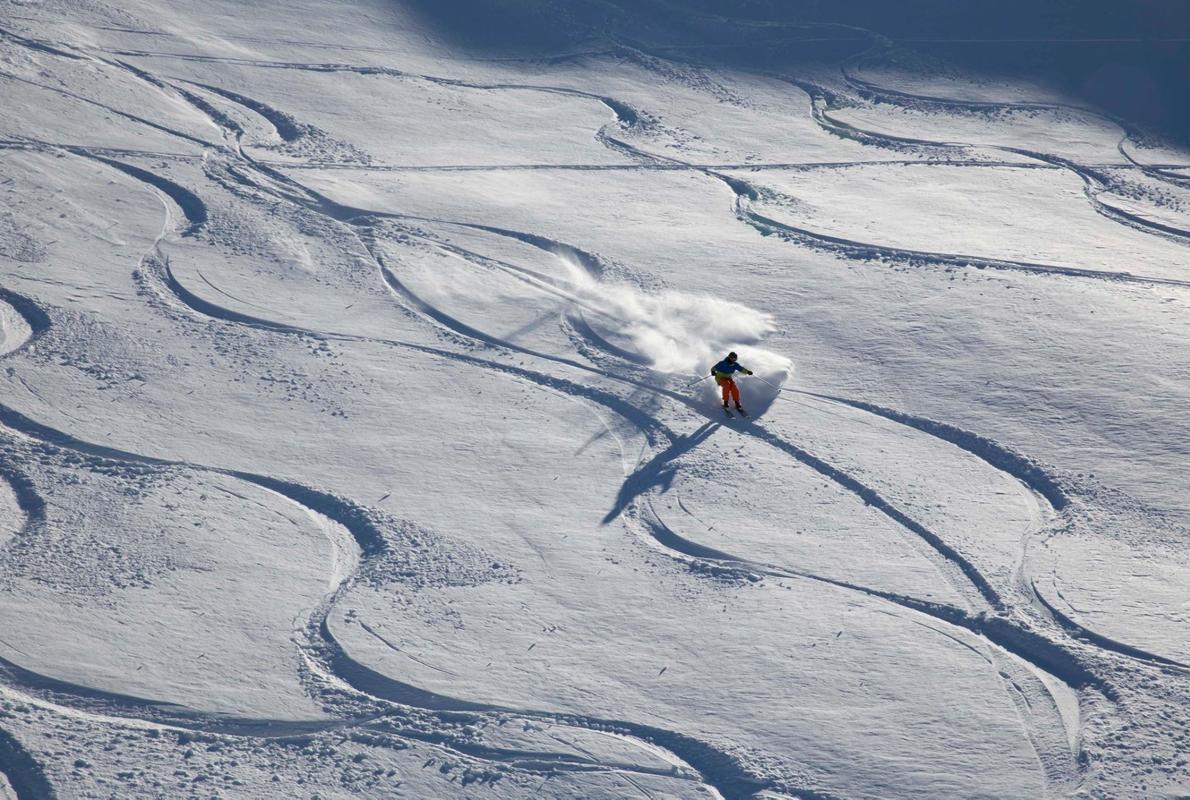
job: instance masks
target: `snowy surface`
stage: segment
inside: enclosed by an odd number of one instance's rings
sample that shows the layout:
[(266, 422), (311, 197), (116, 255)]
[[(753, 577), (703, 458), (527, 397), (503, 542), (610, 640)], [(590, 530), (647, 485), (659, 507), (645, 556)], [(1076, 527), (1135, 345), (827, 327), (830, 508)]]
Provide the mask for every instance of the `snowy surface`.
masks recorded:
[[(1190, 501), (1184, 478), (1190, 459), (1190, 154), (1042, 85), (906, 70), (879, 58), (744, 69), (641, 42), (598, 41), (569, 58), (480, 58), (402, 5), (106, 3), (60, 0), (0, 4), (0, 797), (818, 798), (1190, 797)], [(724, 418), (706, 370), (730, 348), (757, 374), (739, 379), (750, 418)]]

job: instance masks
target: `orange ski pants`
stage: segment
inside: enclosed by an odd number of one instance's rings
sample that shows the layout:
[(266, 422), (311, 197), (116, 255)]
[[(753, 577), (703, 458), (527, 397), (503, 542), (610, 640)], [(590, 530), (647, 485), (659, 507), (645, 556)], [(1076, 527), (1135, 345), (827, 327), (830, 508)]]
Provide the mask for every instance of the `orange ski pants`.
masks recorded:
[(723, 403), (725, 406), (729, 404), (729, 400), (734, 400), (735, 405), (740, 405), (740, 395), (738, 387), (733, 379), (729, 378), (716, 378), (722, 390)]

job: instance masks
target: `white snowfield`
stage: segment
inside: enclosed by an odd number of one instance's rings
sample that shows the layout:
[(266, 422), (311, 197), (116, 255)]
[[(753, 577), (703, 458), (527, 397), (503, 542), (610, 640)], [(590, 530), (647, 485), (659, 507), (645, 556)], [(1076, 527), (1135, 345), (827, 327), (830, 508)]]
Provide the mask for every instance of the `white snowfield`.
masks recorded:
[[(395, 2), (202, 3), (0, 2), (0, 798), (683, 798), (845, 800), (904, 798), (1187, 798), (1190, 781), (1190, 154), (1044, 87), (908, 72), (874, 50), (833, 63), (735, 71), (700, 60), (700, 52), (603, 39), (553, 58), (482, 57)], [(755, 374), (738, 379), (749, 418), (724, 416), (708, 369), (732, 348)]]

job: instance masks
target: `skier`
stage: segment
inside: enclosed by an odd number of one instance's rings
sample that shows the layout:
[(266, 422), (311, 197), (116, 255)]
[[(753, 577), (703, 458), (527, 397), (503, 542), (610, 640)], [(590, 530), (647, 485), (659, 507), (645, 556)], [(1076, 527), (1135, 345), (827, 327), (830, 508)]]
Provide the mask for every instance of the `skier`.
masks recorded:
[(754, 373), (738, 363), (738, 355), (734, 352), (730, 352), (726, 357), (711, 369), (711, 374), (722, 389), (723, 407), (724, 411), (730, 416), (728, 409), (729, 399), (734, 400), (735, 409), (742, 414), (746, 413), (740, 403), (740, 395), (739, 390), (732, 376), (736, 372), (741, 372), (750, 376)]

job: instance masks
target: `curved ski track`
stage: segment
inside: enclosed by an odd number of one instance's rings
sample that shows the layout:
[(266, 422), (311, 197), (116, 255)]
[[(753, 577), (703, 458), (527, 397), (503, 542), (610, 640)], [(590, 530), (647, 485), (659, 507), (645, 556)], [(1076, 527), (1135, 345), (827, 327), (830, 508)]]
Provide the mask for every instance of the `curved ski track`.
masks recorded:
[[(106, 693), (71, 685), (9, 665), (1, 671), (12, 685), (66, 699), (73, 705), (97, 705), (112, 716), (149, 719), (175, 727), (239, 736), (290, 736), (370, 723), (381, 714), (355, 720), (301, 723), (264, 720), (227, 719), (170, 709), (152, 701)], [(153, 466), (174, 466), (223, 474), (269, 488), (312, 512), (341, 524), (353, 534), (366, 558), (379, 553), (383, 538), (366, 520), (366, 513), (349, 501), (272, 477), (142, 456), (84, 442), (33, 421), (0, 404), (0, 422), (27, 435), (89, 456)], [(630, 738), (645, 740), (667, 750), (701, 776), (706, 784), (727, 800), (751, 797), (766, 784), (748, 775), (732, 757), (684, 734), (624, 722), (526, 711), (521, 714), (597, 730), (614, 727)], [(391, 341), (332, 334), (328, 337), (415, 347), (434, 354), (486, 366), (533, 380), (537, 384), (601, 402), (641, 427), (650, 441), (659, 424), (613, 395), (542, 374), (455, 353)], [(189, 225), (180, 235), (193, 235), (206, 220), (205, 207), (195, 194), (161, 176), (72, 147), (74, 154), (96, 159), (159, 190), (180, 207)], [(164, 270), (166, 283), (179, 299), (197, 311), (225, 321), (281, 332), (322, 337), (326, 335), (243, 315), (206, 303), (180, 285), (166, 263)], [(575, 761), (573, 768), (625, 770), (624, 766), (575, 759), (567, 754), (554, 754), (546, 761), (549, 771)], [(324, 622), (336, 598), (356, 576), (351, 576), (322, 608), (323, 617), (317, 627), (323, 646), (334, 652), (338, 647)], [(440, 736), (427, 739), (471, 757), (482, 757), (482, 752)], [(593, 270), (599, 261), (581, 250), (557, 244), (557, 251), (571, 254)], [(428, 693), (421, 693), (423, 702), (401, 703), (434, 711), (441, 709)], [(328, 671), (351, 685), (349, 678), (334, 673), (337, 666), (357, 675), (342, 659), (332, 662)], [(543, 247), (545, 239), (519, 233), (516, 238)], [(405, 701), (416, 700), (420, 691), (411, 687)], [(800, 790), (808, 800), (821, 796)], [(142, 269), (154, 260), (151, 255), (142, 261)], [(362, 691), (370, 700), (386, 699)], [(536, 770), (532, 764), (520, 764), (521, 769)], [(488, 760), (508, 762), (507, 756)], [(321, 210), (333, 205), (327, 200)]]
[[(833, 93), (821, 86), (803, 80), (784, 78), (810, 97), (813, 118), (824, 130), (837, 136), (888, 149), (903, 149), (907, 147), (933, 148), (957, 153), (982, 149), (1014, 154), (1054, 167), (1067, 170), (1078, 176), (1082, 182), (1084, 195), (1093, 210), (1106, 218), (1145, 233), (1163, 236), (1183, 244), (1190, 243), (1190, 230), (1151, 220), (1103, 202), (1098, 195), (1110, 188), (1109, 182), (1094, 169), (1069, 159), (1023, 148), (921, 139), (874, 132), (833, 118), (828, 112), (838, 104)], [(1129, 131), (1120, 120), (1075, 106), (1039, 103), (987, 103), (940, 99), (888, 90), (854, 78), (843, 68), (845, 81), (860, 90), (859, 94), (883, 102), (909, 107), (932, 105), (980, 111), (996, 110), (1001, 111), (1038, 109), (1075, 111), (1104, 119), (1121, 128), (1122, 133), (1116, 149), (1128, 160), (1148, 175), (1149, 170), (1126, 153), (1123, 144), (1129, 137)]]
[[(1035, 461), (983, 436), (956, 426), (858, 400), (797, 390), (782, 390), (790, 391), (859, 409), (916, 429), (931, 436), (950, 443), (985, 462), (994, 469), (1010, 475), (1047, 503), (1051, 513), (1060, 514), (1070, 506), (1071, 500), (1055, 478)], [(1189, 665), (1116, 641), (1081, 625), (1057, 609), (1027, 576), (1022, 576), (1022, 587), (1044, 607), (1046, 615), (1074, 638), (1089, 642), (1100, 649), (1116, 653), (1155, 666), (1190, 670)]]
[(1126, 272), (1113, 272), (1047, 264), (940, 252), (920, 251), (875, 244), (823, 234), (773, 219), (751, 210), (742, 197), (738, 207), (741, 218), (765, 234), (774, 233), (790, 241), (829, 252), (836, 253), (850, 259), (864, 261), (882, 260), (914, 266), (922, 265), (985, 268), (1030, 273), (1094, 279), (1130, 284), (1190, 287), (1190, 280), (1142, 276)]
[[(445, 86), (483, 90), (508, 90), (531, 91), (593, 99), (607, 106), (622, 124), (632, 126), (641, 122), (641, 115), (631, 105), (604, 95), (572, 88), (538, 84), (527, 84), (502, 82), (486, 83), (405, 71), (391, 67), (354, 65), (345, 63), (315, 63), (260, 60), (128, 50), (114, 51), (110, 54), (127, 57), (161, 58), (210, 63), (220, 63), (261, 68), (387, 76), (397, 78), (420, 80)], [(204, 87), (251, 109), (267, 119), (282, 114), (264, 104), (226, 90), (204, 85)]]
[[(1161, 165), (1147, 164), (1136, 159), (1125, 146), (1129, 140), (1141, 138), (1142, 134), (1124, 119), (1094, 108), (1057, 102), (1043, 102), (973, 101), (910, 93), (881, 86), (855, 76), (845, 64), (840, 67), (844, 80), (864, 98), (899, 104), (907, 107), (924, 106), (959, 108), (974, 111), (994, 112), (1017, 110), (1048, 110), (1067, 111), (1091, 116), (1108, 122), (1120, 128), (1122, 134), (1116, 149), (1129, 163), (1147, 175), (1180, 186), (1190, 186), (1190, 176), (1170, 172)], [(856, 59), (854, 66), (862, 66), (862, 57)]]
[(903, 412), (863, 401), (827, 395), (804, 393), (827, 401), (846, 404), (853, 407), (917, 429), (927, 434), (949, 442), (984, 461), (997, 470), (1008, 473), (1045, 499), (1054, 511), (1061, 511), (1069, 505), (1069, 499), (1056, 480), (1035, 462), (990, 439), (949, 424), (914, 416)]
[[(679, 734), (672, 734), (652, 728), (637, 729), (636, 734), (643, 734), (647, 740), (659, 743), (666, 742), (675, 754), (690, 759), (695, 759), (712, 764), (718, 781), (704, 773), (703, 778), (710, 784), (716, 786), (725, 797), (748, 797), (754, 795), (757, 789), (765, 787), (752, 779), (740, 780), (741, 773), (733, 760), (715, 752), (702, 743)], [(184, 190), (178, 192), (176, 186), (167, 181), (163, 183), (157, 180), (147, 180), (150, 184), (163, 191), (180, 206), (191, 224), (187, 232), (194, 232), (205, 218), (205, 210), (200, 214), (193, 211), (196, 206), (189, 200), (194, 196)], [(412, 704), (434, 707), (442, 706), (442, 700), (410, 687), (402, 687), (397, 698), (393, 698), (400, 702), (419, 701)], [(342, 652), (333, 641), (324, 615), (318, 629), (323, 636), (324, 642), (333, 652)], [(234, 321), (273, 328), (277, 327), (262, 320), (247, 318), (237, 314)], [(361, 530), (358, 526), (359, 520), (343, 520), (358, 540)], [(166, 275), (172, 289), (176, 291), (182, 288), (167, 266)], [(126, 165), (109, 164), (137, 178), (144, 180), (146, 176), (135, 171), (122, 168)], [(341, 657), (337, 662), (332, 661), (331, 668), (332, 672), (342, 672), (345, 666)], [(255, 478), (264, 485), (268, 485), (271, 481), (261, 476), (249, 476), (241, 474), (236, 476), (248, 480)], [(458, 324), (451, 325), (452, 320), (439, 318), (437, 321), (457, 330)], [(378, 264), (387, 280), (391, 278), (391, 274), (378, 259)], [(359, 670), (370, 671), (358, 664), (353, 674), (358, 678)], [(707, 762), (705, 757), (708, 751), (718, 756)], [(390, 689), (394, 682), (382, 676), (374, 676), (388, 682)], [(620, 110), (611, 103), (607, 104), (620, 116)], [(375, 690), (375, 680), (368, 681), (368, 686)], [(361, 539), (360, 545), (366, 554), (365, 540)], [(446, 706), (457, 706), (456, 702), (447, 700)], [(612, 722), (617, 727), (625, 729), (625, 724)], [(596, 724), (607, 725), (610, 721), (600, 720)], [(276, 490), (286, 487), (274, 485), (268, 487)], [(302, 502), (293, 496), (291, 487), (290, 498), (297, 502)], [(473, 331), (465, 330), (463, 335), (471, 335)], [(329, 608), (334, 603), (328, 603), (326, 610), (329, 614)], [(722, 775), (725, 766), (728, 774)], [(191, 294), (188, 299), (197, 299)], [(803, 796), (812, 796), (802, 791)], [(209, 311), (214, 309), (207, 308), (203, 311)], [(349, 523), (356, 523), (355, 528)], [(541, 244), (533, 240), (531, 243)], [(733, 190), (738, 187), (732, 185)], [(390, 280), (390, 285), (395, 282)], [(413, 692), (412, 698), (409, 691)]]
[[(669, 750), (727, 799), (752, 797), (767, 786), (731, 756), (684, 734), (627, 722), (468, 703), (429, 693), (375, 672), (349, 658), (331, 635), (327, 619), (335, 600), (385, 547), (383, 532), (375, 527), (367, 510), (345, 499), (278, 478), (142, 456), (84, 442), (35, 422), (5, 406), (0, 406), (0, 422), (48, 445), (91, 457), (145, 465), (207, 471), (254, 483), (344, 527), (352, 535), (362, 554), (361, 566), (336, 589), (310, 621), (328, 672), (367, 697), (444, 713), (508, 713), (587, 728), (611, 728)], [(666, 527), (647, 502), (636, 502), (642, 491), (624, 504), (660, 544), (677, 555), (733, 569), (744, 567), (770, 576), (814, 580), (880, 599), (965, 630), (1077, 689), (1091, 688), (1112, 699), (1115, 692), (1068, 650), (1004, 617), (970, 613), (790, 569), (757, 564), (690, 542)], [(617, 395), (544, 373), (413, 343), (307, 330), (223, 309), (186, 290), (166, 263), (157, 272), (164, 287), (183, 305), (204, 316), (275, 332), (416, 348), (426, 353), (512, 374), (555, 390), (600, 403), (641, 428), (652, 443), (658, 433), (676, 444), (680, 437)], [(745, 204), (759, 195), (749, 184), (706, 167), (648, 154), (599, 131), (597, 137), (614, 148), (664, 168), (695, 169), (726, 183), (736, 195), (740, 218), (788, 233), (814, 244), (839, 247), (847, 256), (955, 263), (1145, 283), (1190, 286), (1189, 282), (1032, 264), (883, 248), (805, 231), (753, 214)], [(963, 556), (858, 480), (754, 423), (741, 429), (841, 485), (931, 545), (942, 558), (956, 567), (993, 610), (1002, 607), (1002, 599)], [(1059, 486), (1032, 462), (972, 433), (857, 401), (824, 397), (905, 424), (968, 450), (996, 469), (1010, 473), (1060, 511), (1068, 501)], [(417, 219), (343, 207), (273, 169), (234, 151), (245, 167), (268, 181), (248, 180), (256, 187), (283, 200), (306, 206), (348, 225), (364, 241), (370, 219)], [(572, 360), (517, 347), (464, 325), (412, 296), (370, 246), (384, 281), (427, 320), (467, 339), (533, 356), (643, 388), (648, 385)], [(596, 94), (558, 87), (508, 84), (477, 84), (380, 68), (246, 61), (257, 66), (395, 75), (472, 88), (540, 91), (592, 98), (609, 107), (624, 128), (640, 124), (640, 114), (629, 106)], [(206, 220), (205, 204), (192, 191), (147, 171), (77, 147), (72, 152), (104, 163), (166, 194), (182, 211), (188, 225), (180, 234), (195, 235)], [(167, 723), (239, 735), (268, 735), (269, 721), (196, 720), (165, 710)], [(541, 236), (479, 225), (468, 227), (510, 237), (556, 252), (569, 252), (594, 271), (600, 264), (596, 257)], [(268, 118), (284, 140), (278, 111), (234, 92), (203, 86)], [(1077, 629), (1095, 646), (1152, 662), (1151, 655), (1126, 647)], [(316, 723), (328, 726), (391, 723), (383, 713), (360, 719)], [(1056, 167), (1073, 169), (1077, 166), (1038, 154), (1007, 149)], [(208, 143), (109, 108), (120, 115), (208, 147)], [(104, 701), (125, 712), (138, 699), (107, 696)], [(653, 388), (656, 393), (697, 409), (697, 404), (675, 392)], [(225, 130), (228, 118), (218, 119), (209, 104), (201, 105), (186, 97)], [(590, 341), (616, 359), (624, 355), (595, 336)], [(27, 315), (48, 326), (48, 318), (30, 302)], [(130, 51), (123, 55), (225, 60)], [(44, 691), (52, 679), (33, 675), (27, 682)], [(59, 687), (61, 693), (78, 699), (87, 687)], [(436, 743), (465, 752), (463, 744), (430, 735)], [(808, 798), (826, 797), (801, 789), (781, 788)], [(941, 143), (884, 138), (916, 145), (949, 146)], [(509, 761), (491, 749), (480, 758)], [(1051, 609), (1064, 628), (1078, 627)], [(484, 257), (464, 251), (464, 258)]]
[[(86, 712), (155, 722), (162, 725), (208, 733), (259, 738), (282, 738), (366, 725), (386, 715), (375, 714), (355, 719), (301, 722), (228, 718), (192, 712), (153, 701), (90, 689), (34, 673), (0, 659), (0, 673), (9, 685)], [(65, 448), (87, 457), (158, 467), (171, 466), (226, 475), (270, 489), (315, 514), (338, 523), (351, 533), (366, 560), (384, 551), (383, 535), (369, 520), (367, 512), (351, 501), (277, 478), (138, 455), (81, 441), (34, 421), (0, 403), (0, 423), (51, 446)], [(522, 711), (521, 715), (597, 730), (615, 728), (628, 737), (647, 741), (667, 750), (693, 770), (719, 795), (730, 800), (753, 796), (764, 784), (748, 775), (732, 757), (690, 737), (650, 726), (570, 715), (564, 718), (545, 712)], [(650, 441), (660, 424), (613, 395), (532, 371), (451, 352), (399, 342), (333, 334), (329, 337), (414, 347), (433, 354), (491, 368), (532, 380), (539, 385), (603, 403), (640, 427)], [(567, 754), (533, 754), (544, 761), (540, 766), (510, 751), (498, 753), (455, 741), (448, 735), (422, 735), (416, 737), (473, 758), (512, 764), (525, 771), (552, 771), (564, 768), (632, 771), (644, 768), (580, 759)], [(193, 193), (161, 176), (83, 151), (75, 154), (96, 159), (159, 190), (178, 205), (189, 225), (180, 234), (193, 235), (206, 220), (205, 206)], [(323, 336), (286, 325), (242, 315), (206, 303), (180, 286), (166, 263), (164, 271), (167, 284), (183, 303), (214, 318), (283, 333)], [(29, 299), (5, 289), (0, 295), (25, 316), (35, 335), (18, 350), (49, 329), (49, 317)], [(341, 652), (325, 622), (337, 599), (359, 575), (349, 575), (316, 612), (322, 615), (315, 627), (325, 649), (331, 653)], [(10, 480), (23, 502), (41, 512), (45, 505), (31, 488), (26, 492), (18, 491), (28, 483), (5, 467), (1, 471)], [(442, 710), (431, 694), (418, 691), (411, 686), (402, 704), (433, 711)], [(352, 686), (350, 676), (359, 674), (345, 657), (331, 662), (326, 672)], [(559, 252), (568, 252), (593, 269), (598, 260), (579, 250), (559, 245)], [(23, 769), (12, 781), (14, 788), (28, 783), (33, 773)], [(523, 240), (544, 247), (545, 241), (526, 234)], [(387, 699), (356, 688), (369, 700)], [(154, 261), (152, 254), (142, 261), (142, 269)], [(802, 791), (809, 800), (821, 796)], [(347, 675), (338, 675), (335, 667), (345, 670)]]
[[(973, 616), (961, 610), (922, 602), (835, 582), (838, 586), (849, 588), (896, 603), (903, 608), (923, 613), (947, 624), (964, 628), (1016, 657), (1077, 689), (1092, 688), (1111, 698), (1115, 694), (1068, 653), (1039, 636), (1002, 618)], [(765, 431), (761, 438), (843, 485), (939, 550), (948, 563), (956, 564), (994, 608), (1000, 605), (999, 598), (970, 564), (938, 537), (890, 505), (874, 491), (817, 458)], [(332, 656), (338, 675), (366, 693), (399, 702), (446, 710), (474, 710), (467, 704), (433, 695), (393, 680), (359, 664), (351, 665), (344, 654)], [(428, 318), (454, 332), (488, 345), (508, 349), (601, 374), (612, 379), (618, 378), (570, 360), (514, 346), (463, 325), (409, 294), (378, 257), (378, 263), (388, 282)], [(171, 288), (184, 302), (195, 310), (227, 321), (258, 325), (308, 335), (320, 334), (272, 324), (220, 308), (193, 296), (169, 272)], [(564, 250), (565, 245), (533, 236), (534, 244), (553, 251)], [(1048, 763), (1063, 763), (1063, 756), (1041, 751), (1038, 756)], [(334, 652), (328, 627), (322, 626), (323, 642)], [(687, 397), (664, 392), (683, 403), (696, 407)], [(808, 577), (787, 572), (771, 572), (776, 577)], [(609, 407), (623, 415), (623, 407)], [(635, 414), (627, 418), (640, 424)], [(626, 481), (626, 485), (636, 478), (635, 474)], [(665, 431), (673, 442), (673, 434)], [(657, 741), (654, 733), (649, 741)], [(582, 393), (589, 396), (589, 388)]]
[[(156, 467), (173, 467), (228, 476), (266, 488), (321, 518), (334, 522), (349, 532), (362, 554), (361, 567), (346, 578), (311, 614), (308, 634), (319, 639), (304, 647), (307, 656), (318, 656), (325, 673), (355, 688), (368, 701), (381, 700), (430, 711), (465, 710), (487, 713), (510, 711), (502, 708), (450, 701), (408, 686), (398, 693), (391, 688), (398, 685), (379, 675), (370, 681), (359, 678), (370, 671), (347, 658), (329, 632), (326, 618), (341, 595), (364, 574), (370, 561), (382, 554), (387, 546), (383, 533), (368, 511), (350, 500), (279, 478), (140, 455), (86, 442), (32, 421), (9, 408), (0, 406), (0, 420), (7, 426), (50, 447), (68, 451), (92, 460)], [(337, 720), (293, 721), (265, 720), (203, 714), (161, 702), (93, 689), (28, 671), (0, 658), (0, 675), (7, 686), (20, 689), (54, 706), (63, 706), (88, 714), (150, 722), (159, 726), (222, 735), (266, 739), (290, 738), (349, 728), (392, 726), (399, 715), (390, 710)], [(577, 758), (564, 753), (533, 755), (543, 762), (539, 766), (516, 751), (498, 751), (469, 744), (446, 733), (432, 734), (397, 728), (393, 731), (408, 738), (417, 738), (471, 758), (502, 764), (510, 763), (525, 771), (549, 772), (564, 769), (655, 772), (635, 765)], [(669, 750), (668, 743), (693, 757), (710, 759), (710, 766), (691, 766), (692, 771), (712, 770), (712, 774), (747, 784), (748, 778), (730, 776), (730, 757), (712, 758), (717, 751), (692, 739), (660, 729), (621, 722), (531, 711), (516, 711), (522, 716), (595, 730), (611, 728)], [(744, 796), (707, 780), (727, 798)]]
[[(361, 554), (361, 564), (313, 611), (308, 628), (320, 640), (306, 648), (308, 654), (326, 655), (325, 672), (346, 683), (371, 701), (382, 700), (435, 712), (465, 710), (484, 713), (507, 713), (594, 730), (614, 729), (628, 737), (649, 742), (670, 752), (727, 800), (750, 797), (765, 784), (749, 776), (731, 757), (696, 739), (663, 729), (621, 721), (463, 703), (428, 693), (392, 680), (348, 659), (330, 633), (327, 618), (338, 599), (387, 548), (383, 533), (367, 510), (347, 499), (280, 478), (143, 455), (86, 442), (32, 420), (6, 406), (0, 404), (0, 424), (55, 450), (63, 450), (93, 460), (159, 468), (166, 467), (223, 475), (254, 484), (281, 495), (304, 509), (349, 531)], [(152, 700), (93, 689), (36, 673), (0, 658), (0, 672), (5, 684), (54, 705), (68, 707), (88, 714), (147, 721), (165, 727), (250, 738), (286, 738), (392, 721), (392, 712), (379, 712), (356, 718), (302, 722), (237, 718), (200, 713)], [(562, 753), (532, 754), (541, 764), (520, 753), (479, 747), (455, 740), (448, 734), (434, 735), (398, 729), (408, 737), (419, 738), (469, 757), (501, 764), (510, 763), (523, 770), (551, 772), (562, 768), (667, 774), (622, 763), (607, 764)], [(32, 786), (41, 769), (26, 755), (30, 768), (15, 754), (10, 782), (16, 787)], [(31, 486), (17, 496), (29, 496), (29, 505), (43, 510), (44, 505)], [(18, 745), (0, 730), (0, 756)], [(52, 796), (51, 792), (29, 792), (28, 798)]]
[[(764, 217), (737, 203), (737, 213), (759, 230), (779, 232), (783, 237), (859, 260), (880, 259), (911, 264), (943, 264), (951, 266), (1002, 269), (1151, 285), (1190, 286), (1190, 280), (1141, 276), (1125, 273), (997, 258), (896, 248), (826, 235)], [(378, 75), (418, 79), (446, 86), (492, 90), (522, 90), (561, 94), (596, 100), (611, 109), (622, 127), (631, 128), (641, 124), (642, 115), (628, 104), (606, 96), (565, 87), (532, 84), (480, 83), (409, 72), (391, 68), (332, 63), (281, 62), (136, 51), (117, 51), (115, 55), (141, 57), (159, 57), (270, 68)], [(1094, 209), (1103, 216), (1142, 231), (1190, 243), (1190, 231), (1147, 219), (1102, 202), (1097, 195), (1105, 187), (1092, 169), (1061, 158), (1022, 149), (989, 145), (984, 148), (1025, 156), (1048, 166), (1074, 171), (1084, 183), (1084, 194)], [(941, 142), (868, 132), (829, 117), (833, 95), (829, 90), (804, 80), (780, 76), (810, 96), (813, 120), (830, 133), (881, 147), (928, 147), (960, 151), (978, 147), (970, 144)], [(599, 130), (595, 137), (605, 144), (655, 168), (688, 169), (703, 172), (724, 181), (735, 190), (734, 179), (714, 170), (667, 157), (644, 152)], [(289, 119), (289, 115), (236, 93), (208, 86), (205, 87), (258, 113), (277, 126), (275, 119)], [(987, 105), (1029, 108), (1032, 104), (970, 104), (978, 108)], [(872, 34), (878, 49), (884, 40)], [(1037, 104), (1037, 107), (1062, 107), (1051, 104)], [(948, 101), (956, 106), (965, 104), (961, 101)], [(210, 114), (209, 104), (205, 104), (204, 113)], [(1125, 128), (1121, 145), (1129, 134)], [(1086, 111), (1073, 105), (1068, 109)], [(844, 68), (845, 79), (852, 80)]]
[[(0, 728), (0, 776), (5, 779), (18, 800), (53, 800), (56, 794), (39, 763), (11, 734)], [(0, 477), (8, 483), (16, 498), (18, 508), (25, 517), (21, 525), (21, 535), (30, 536), (45, 519), (45, 504), (33, 485), (16, 464), (9, 463), (7, 458), (0, 457)], [(0, 288), (0, 298), (20, 314), (28, 326), (30, 334), (25, 340), (8, 350), (3, 356), (19, 352), (28, 346), (50, 326), (49, 318), (36, 304), (22, 295)]]
[[(1090, 686), (1098, 689), (1108, 696), (1113, 698), (1114, 694), (1110, 688), (1106, 687), (1075, 660), (1071, 667), (1072, 660), (1068, 654), (1060, 648), (1053, 645), (1041, 637), (1030, 633), (1002, 619), (981, 627), (980, 633), (1002, 647), (1047, 672), (1060, 676), (1072, 686), (1079, 688)], [(406, 301), (410, 302), (433, 321), (448, 328), (453, 332), (475, 339), (492, 346), (502, 347), (582, 368), (589, 369), (585, 366), (569, 360), (530, 351), (502, 342), (461, 324), (435, 309), (428, 307), (419, 299), (407, 292), (391, 272), (383, 264), (378, 254), (372, 252), (385, 279)], [(376, 217), (400, 218), (400, 215), (390, 214), (379, 215), (360, 209), (345, 209), (335, 206), (332, 210), (334, 217), (350, 223), (358, 223), (361, 218)], [(746, 183), (732, 179), (725, 175), (708, 172), (709, 175), (727, 183), (737, 195), (755, 196)], [(935, 617), (972, 630), (972, 624), (965, 624), (963, 620), (965, 612), (952, 613), (948, 611)], [(619, 145), (649, 160), (655, 157), (640, 153), (630, 146), (607, 137), (614, 146)], [(325, 214), (327, 201), (306, 189), (304, 194), (322, 206)], [(971, 580), (987, 598), (985, 589), (989, 589), (981, 577)], [(927, 531), (926, 541), (932, 545), (941, 544), (945, 548), (945, 543)], [(967, 564), (963, 571), (969, 578), (973, 574), (978, 576), (978, 572)], [(553, 242), (551, 248), (548, 240), (544, 240), (547, 250), (566, 246)], [(817, 469), (823, 465), (815, 459), (808, 463)], [(903, 522), (896, 515), (896, 510), (892, 508), (894, 521)], [(510, 232), (502, 230), (490, 231), (502, 235)], [(523, 234), (517, 237), (526, 242), (526, 236), (534, 236)], [(539, 246), (544, 242), (538, 241), (531, 241)], [(793, 455), (804, 454), (804, 451), (798, 451)], [(916, 533), (921, 536), (921, 532), (910, 527)], [(944, 550), (943, 555), (949, 558), (949, 554)], [(960, 565), (965, 564), (959, 555)], [(824, 472), (834, 480), (834, 475)], [(860, 492), (868, 488), (860, 486)], [(1039, 753), (1043, 760), (1047, 760), (1043, 754)], [(998, 602), (998, 598), (993, 603), (993, 608)], [(849, 486), (853, 491), (858, 487)], [(533, 239), (541, 240), (541, 236)], [(880, 509), (888, 513), (886, 509)]]
[(169, 127), (90, 99), (70, 91), (47, 85), (6, 72), (0, 70), (0, 77), (19, 82), (75, 100), (101, 109), (106, 112), (186, 141), (204, 148), (212, 146), (212, 143), (206, 141)]
[[(1046, 643), (1043, 639), (1003, 620), (982, 624), (977, 631), (967, 612), (944, 608), (930, 615), (942, 621), (975, 631), (989, 641), (1076, 688), (1092, 687), (1110, 695), (1110, 689), (1105, 688), (1062, 650)], [(993, 608), (999, 607), (999, 599), (974, 568), (938, 537), (890, 505), (874, 491), (817, 458), (765, 431), (761, 438), (842, 485), (938, 549), (947, 563), (957, 564)], [(330, 672), (366, 694), (434, 710), (442, 710), (444, 700), (426, 696), (419, 690), (391, 680), (361, 665), (350, 666), (345, 656), (332, 656)], [(573, 361), (515, 346), (464, 326), (420, 301), (405, 290), (377, 256), (377, 263), (386, 279), (407, 302), (411, 302), (430, 319), (454, 332), (488, 345), (520, 352), (612, 378), (618, 377)], [(186, 290), (166, 265), (165, 282), (171, 293), (192, 310), (221, 320), (285, 333), (342, 338), (359, 338), (305, 330), (245, 315), (216, 306)], [(570, 391), (603, 404), (641, 427), (647, 433), (661, 427), (658, 423), (615, 396), (596, 396), (590, 388), (560, 382), (539, 373), (530, 377), (539, 384)], [(521, 234), (515, 237), (553, 251), (566, 251), (569, 246), (531, 235)], [(472, 357), (462, 357), (471, 362), (527, 375), (529, 371), (494, 364)], [(325, 645), (333, 655), (335, 648), (330, 641), (329, 627), (319, 627)], [(680, 394), (664, 393), (696, 409), (697, 405)], [(733, 796), (730, 789), (715, 784), (725, 797)], [(928, 604), (921, 604), (913, 610), (930, 613)], [(460, 355), (434, 350), (435, 354), (455, 358)], [(387, 694), (377, 695), (378, 686), (387, 686)], [(594, 727), (607, 724), (607, 719), (593, 722)], [(693, 767), (706, 776), (702, 764)], [(656, 733), (651, 733), (647, 740), (656, 742)], [(671, 432), (661, 429), (671, 440), (675, 438)], [(391, 341), (386, 343), (401, 346), (410, 344)], [(751, 785), (756, 782), (749, 777), (744, 784)], [(615, 722), (621, 729), (628, 723)], [(352, 217), (358, 217), (358, 210), (352, 210)], [(418, 346), (425, 352), (433, 349)]]

